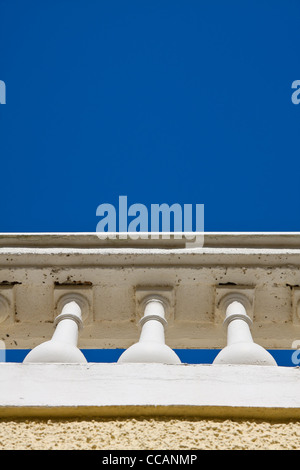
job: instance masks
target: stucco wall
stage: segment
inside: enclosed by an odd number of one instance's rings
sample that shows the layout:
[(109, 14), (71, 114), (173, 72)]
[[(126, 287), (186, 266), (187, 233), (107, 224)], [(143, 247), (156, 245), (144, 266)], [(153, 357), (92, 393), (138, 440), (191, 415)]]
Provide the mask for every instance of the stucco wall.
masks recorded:
[(135, 450), (159, 450), (234, 449), (246, 450), (251, 449), (300, 449), (300, 422), (285, 422), (216, 420), (141, 419), (127, 419), (121, 420), (0, 420), (0, 449), (33, 449), (64, 449)]

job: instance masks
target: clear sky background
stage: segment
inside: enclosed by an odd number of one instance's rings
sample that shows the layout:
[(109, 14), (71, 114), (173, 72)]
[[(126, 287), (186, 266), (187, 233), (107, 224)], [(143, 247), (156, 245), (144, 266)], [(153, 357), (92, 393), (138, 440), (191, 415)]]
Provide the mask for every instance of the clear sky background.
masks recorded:
[(300, 78), (300, 1), (268, 0), (179, 0), (0, 0), (0, 79), (5, 81), (7, 89), (7, 105), (0, 105), (0, 143), (1, 173), (0, 196), (0, 232), (37, 232), (96, 231), (96, 209), (99, 204), (110, 203), (117, 207), (119, 195), (127, 195), (128, 203), (157, 204), (205, 204), (205, 231), (300, 231), (300, 106), (292, 103), (292, 82)]

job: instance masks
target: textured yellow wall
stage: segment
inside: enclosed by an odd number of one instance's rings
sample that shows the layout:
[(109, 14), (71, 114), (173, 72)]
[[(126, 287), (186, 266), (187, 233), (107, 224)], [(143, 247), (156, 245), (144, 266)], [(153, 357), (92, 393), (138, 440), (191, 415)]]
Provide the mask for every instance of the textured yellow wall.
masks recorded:
[(51, 420), (0, 420), (0, 449), (109, 449), (153, 450), (238, 449), (244, 450), (251, 449), (300, 449), (300, 422), (283, 422), (223, 420), (148, 419), (100, 420)]

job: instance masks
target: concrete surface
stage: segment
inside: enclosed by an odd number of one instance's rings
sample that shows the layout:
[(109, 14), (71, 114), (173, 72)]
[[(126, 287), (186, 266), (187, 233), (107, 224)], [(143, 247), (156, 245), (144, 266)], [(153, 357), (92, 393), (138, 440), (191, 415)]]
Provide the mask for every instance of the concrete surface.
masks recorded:
[(101, 240), (95, 234), (0, 234), (0, 340), (5, 341), (6, 348), (29, 349), (52, 336), (54, 318), (59, 312), (61, 301), (64, 296), (75, 297), (82, 300), (84, 327), (79, 339), (79, 348), (127, 348), (138, 340), (140, 332), (138, 323), (141, 316), (140, 303), (145, 293), (158, 293), (166, 296), (169, 303), (167, 318), (166, 342), (172, 349), (195, 348), (223, 348), (226, 343), (226, 333), (222, 325), (225, 313), (223, 298), (229, 294), (242, 294), (247, 301), (247, 313), (253, 320), (253, 340), (267, 349), (292, 348), (293, 341), (300, 341), (300, 234), (278, 233), (243, 234), (237, 233), (204, 234), (204, 247), (181, 240)]
[(0, 367), (0, 417), (48, 416), (61, 417), (100, 417), (159, 416), (227, 418), (269, 418), (292, 419), (300, 418), (300, 369), (268, 366), (188, 365), (140, 364), (24, 364), (2, 363)]

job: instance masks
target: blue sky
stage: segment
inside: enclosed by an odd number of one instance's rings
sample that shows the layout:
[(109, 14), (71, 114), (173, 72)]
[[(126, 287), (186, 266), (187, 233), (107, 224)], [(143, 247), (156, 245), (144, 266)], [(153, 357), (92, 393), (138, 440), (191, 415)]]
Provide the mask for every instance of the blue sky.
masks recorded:
[(300, 106), (291, 103), (292, 82), (300, 78), (299, 41), (300, 1), (166, 0), (55, 0), (31, 1), (0, 0), (0, 79), (6, 82), (6, 105), (0, 105), (1, 208), (0, 232), (37, 232), (96, 231), (96, 207), (103, 203), (118, 204), (119, 195), (127, 195), (129, 204), (205, 204), (205, 231), (300, 231), (300, 154), (299, 150)]

